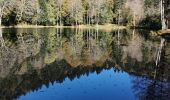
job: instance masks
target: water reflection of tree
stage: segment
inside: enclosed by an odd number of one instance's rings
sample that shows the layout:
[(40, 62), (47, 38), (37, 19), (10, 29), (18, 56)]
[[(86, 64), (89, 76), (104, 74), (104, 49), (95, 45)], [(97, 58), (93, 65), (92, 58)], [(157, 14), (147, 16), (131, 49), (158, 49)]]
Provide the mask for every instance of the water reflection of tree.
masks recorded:
[[(0, 94), (5, 93), (5, 95), (0, 98), (15, 98), (30, 91), (34, 90), (38, 90), (44, 84), (49, 85), (49, 83), (57, 82), (61, 83), (67, 78), (72, 80), (83, 75), (88, 75), (93, 72), (100, 73), (103, 69), (107, 69), (114, 67), (123, 70), (134, 75), (147, 76), (147, 78), (134, 78), (134, 91), (138, 97), (142, 98), (148, 97), (152, 97), (150, 92), (153, 86), (158, 83), (160, 84), (160, 80), (169, 79), (169, 71), (167, 71), (165, 67), (160, 70), (156, 69), (157, 72), (155, 80), (153, 81), (148, 80), (148, 78), (153, 79), (155, 74), (153, 65), (155, 64), (156, 50), (158, 45), (157, 41), (151, 39), (147, 40), (146, 37), (141, 36), (139, 31), (134, 31), (133, 35), (131, 31), (127, 31), (123, 30), (119, 31), (119, 35), (115, 32), (107, 32), (99, 30), (91, 29), (58, 29), (52, 28), (50, 29), (20, 29), (16, 30), (16, 35), (17, 39), (13, 40), (15, 42), (11, 42), (11, 39), (8, 39), (9, 36), (4, 36), (4, 41), (8, 48), (9, 52), (0, 51), (1, 55), (6, 55), (6, 57), (1, 57), (0, 61), (4, 63), (0, 66), (2, 73), (0, 73), (1, 78), (0, 81)], [(155, 90), (159, 92), (159, 87), (157, 90), (157, 84)], [(166, 59), (161, 59), (167, 62), (167, 57)], [(8, 45), (12, 43), (14, 45)], [(137, 55), (138, 52), (141, 55)], [(9, 63), (5, 63), (6, 60)], [(167, 82), (161, 82), (164, 84)], [(6, 68), (5, 70), (2, 68)], [(160, 73), (164, 73), (160, 75)], [(139, 87), (137, 86), (139, 83)]]
[[(130, 73), (136, 72), (141, 75), (144, 74), (142, 75), (148, 74), (149, 71), (152, 71), (153, 67), (155, 63), (156, 50), (157, 46), (159, 46), (157, 41), (153, 40), (154, 39), (149, 39), (149, 40), (144, 36), (142, 36), (138, 30), (134, 31), (127, 30), (127, 31), (120, 31), (119, 38), (119, 45), (117, 45), (117, 38), (114, 37), (117, 37), (117, 33), (114, 33), (113, 38), (114, 40), (112, 44), (113, 44), (112, 48), (113, 52), (112, 57), (113, 57), (112, 59), (116, 66), (127, 71), (132, 72)], [(128, 35), (127, 33), (128, 32)]]
[[(155, 68), (155, 60), (157, 52), (157, 48), (159, 47), (159, 41), (158, 41), (147, 36), (141, 36), (139, 32), (141, 31), (134, 31), (130, 33), (135, 33), (124, 36), (121, 36), (122, 33), (119, 34), (119, 44), (117, 45), (116, 46), (117, 42), (113, 43), (113, 48), (112, 46), (113, 52), (113, 58), (112, 58), (116, 67), (117, 68), (121, 69), (131, 74), (132, 74), (133, 77), (132, 80), (134, 92), (136, 94), (137, 98), (147, 100), (160, 100), (169, 99), (170, 86), (169, 79), (169, 70), (168, 72), (169, 67), (168, 62), (169, 60), (166, 58), (161, 58), (161, 62), (162, 64), (160, 68)], [(162, 57), (166, 57), (167, 54), (162, 54)], [(113, 39), (117, 39), (116, 36), (113, 36)], [(168, 51), (168, 47), (163, 51)], [(137, 75), (138, 76), (133, 76), (135, 75)], [(149, 40), (147, 39), (150, 38)], [(143, 77), (138, 77), (141, 76)]]
[[(73, 79), (78, 78), (83, 75), (87, 75), (94, 72), (98, 73), (98, 74), (104, 69), (103, 67), (94, 67), (96, 66), (90, 67), (84, 67), (80, 66), (76, 68), (71, 67), (66, 61), (62, 60), (62, 61), (52, 63), (52, 64), (45, 67), (40, 70), (33, 70), (26, 73), (22, 75), (17, 75), (11, 74), (7, 77), (3, 79), (0, 80), (0, 89), (1, 87), (0, 94), (1, 94), (0, 97), (2, 99), (12, 99), (16, 98), (21, 95), (23, 95), (30, 91), (34, 91), (38, 90), (44, 85), (48, 87), (51, 82), (53, 84), (54, 82), (58, 83), (62, 83), (66, 78), (69, 78), (71, 80), (75, 80)], [(109, 68), (105, 68), (106, 70), (107, 69)], [(6, 95), (1, 95), (4, 94)], [(112, 67), (108, 67), (110, 68)]]
[[(5, 40), (6, 44), (13, 44), (11, 45), (7, 45), (10, 51), (11, 50), (9, 54), (15, 57), (7, 58), (6, 60), (9, 61), (9, 60), (14, 62), (10, 62), (12, 68), (15, 64), (12, 63), (18, 63), (17, 64), (16, 66), (19, 66), (19, 70), (16, 71), (21, 74), (22, 74), (26, 72), (33, 67), (36, 68), (40, 68), (44, 66), (44, 64), (42, 63), (49, 64), (59, 60), (66, 59), (71, 65), (76, 67), (80, 65), (88, 65), (97, 64), (102, 65), (107, 59), (111, 50), (110, 46), (109, 46), (112, 40), (108, 38), (110, 38), (110, 33), (105, 34), (104, 32), (103, 32), (99, 34), (103, 36), (99, 36), (98, 30), (93, 30), (91, 29), (87, 31), (82, 29), (72, 29), (72, 34), (68, 34), (66, 33), (70, 33), (70, 29), (63, 29), (65, 30), (52, 28), (50, 29), (17, 29), (13, 32), (17, 32), (13, 34), (10, 33), (5, 36)], [(85, 38), (86, 32), (88, 32), (88, 38)], [(5, 52), (1, 53), (8, 56), (7, 52)], [(10, 39), (15, 37), (17, 39), (10, 41), (12, 40)], [(3, 56), (1, 61), (4, 61), (4, 57)], [(10, 30), (6, 30), (7, 33)], [(28, 59), (32, 61), (28, 62)], [(73, 62), (77, 62), (74, 65)], [(9, 66), (9, 64), (8, 64), (4, 66)], [(14, 72), (16, 69), (14, 66)]]
[[(133, 91), (136, 95), (137, 98), (144, 100), (169, 100), (170, 98), (170, 93), (169, 95), (170, 89), (170, 85), (169, 81), (168, 81), (157, 79), (152, 80), (148, 78), (144, 77), (133, 77), (132, 81), (133, 85), (133, 90), (135, 91)], [(164, 76), (158, 76), (155, 78), (159, 78)]]
[(0, 28), (0, 75), (1, 77), (5, 77), (9, 74), (11, 70), (9, 69), (13, 69), (12, 68), (15, 63), (16, 58), (12, 59), (14, 58), (12, 57), (16, 55), (14, 51), (15, 50), (13, 50), (8, 47), (7, 47), (5, 42), (6, 42), (4, 39), (2, 31), (2, 28)]
[[(166, 45), (160, 45), (162, 49), (159, 55), (160, 55), (160, 60), (157, 67), (157, 65), (156, 65), (152, 67), (152, 69), (148, 75), (144, 77), (135, 77), (135, 75), (132, 79), (133, 87), (135, 95), (136, 93), (137, 98), (147, 100), (169, 100), (170, 98), (170, 80), (169, 75), (170, 73), (169, 59), (167, 55), (170, 53), (168, 52), (167, 52), (169, 48), (169, 44), (166, 40)], [(162, 43), (162, 40), (161, 41)]]
[[(59, 30), (62, 30), (60, 29), (56, 29), (58, 30), (52, 29), (47, 32), (48, 33), (50, 34), (45, 34), (44, 38), (45, 38), (44, 42), (45, 54), (45, 63), (49, 64), (55, 61), (55, 60), (59, 60), (66, 59), (71, 65), (76, 67), (77, 66), (87, 64), (85, 65), (90, 65), (96, 61), (97, 62), (103, 61), (101, 62), (104, 63), (104, 61), (106, 61), (108, 55), (108, 49), (109, 45), (110, 45), (108, 41), (112, 41), (111, 39), (109, 40), (106, 39), (110, 38), (109, 33), (101, 38), (99, 39), (98, 30), (91, 29), (87, 30), (81, 29), (75, 28), (77, 29), (64, 29), (63, 32)], [(101, 60), (104, 55), (107, 57), (104, 57), (105, 60)], [(106, 33), (101, 33), (101, 35), (104, 34)], [(69, 33), (71, 32), (72, 34)], [(111, 49), (110, 50), (111, 52)]]
[(0, 39), (1, 47), (5, 46), (4, 45), (4, 41), (2, 32), (2, 28), (0, 28)]

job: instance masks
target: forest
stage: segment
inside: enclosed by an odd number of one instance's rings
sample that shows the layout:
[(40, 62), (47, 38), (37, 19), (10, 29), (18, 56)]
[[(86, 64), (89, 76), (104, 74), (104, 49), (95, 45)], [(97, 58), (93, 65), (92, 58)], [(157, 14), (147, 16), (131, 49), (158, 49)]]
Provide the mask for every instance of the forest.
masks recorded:
[(134, 26), (152, 28), (159, 28), (161, 27), (161, 23), (160, 0), (0, 0), (0, 25), (8, 26), (21, 25), (25, 24), (28, 25), (34, 25), (55, 26), (53, 25), (60, 26), (88, 25), (101, 24), (99, 25), (108, 24), (115, 24), (127, 26)]

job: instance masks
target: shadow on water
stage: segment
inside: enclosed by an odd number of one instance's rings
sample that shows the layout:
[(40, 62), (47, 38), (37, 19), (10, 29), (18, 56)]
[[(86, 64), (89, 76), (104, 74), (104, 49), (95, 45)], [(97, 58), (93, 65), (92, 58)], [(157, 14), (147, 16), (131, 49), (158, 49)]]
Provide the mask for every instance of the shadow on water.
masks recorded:
[(62, 83), (68, 78), (72, 80), (95, 73), (100, 74), (104, 70), (109, 70), (114, 69), (115, 73), (119, 73), (123, 71), (129, 75), (131, 79), (132, 91), (136, 98), (141, 99), (152, 99), (157, 100), (170, 98), (170, 65), (169, 67), (170, 61), (170, 45), (168, 37), (165, 38), (153, 37), (145, 34), (149, 31), (141, 30), (129, 30), (107, 31), (95, 29), (57, 29), (53, 28), (33, 29), (6, 29), (0, 30), (0, 75), (0, 99), (15, 99), (28, 94), (28, 92), (41, 90), (43, 85), (49, 86), (49, 84), (53, 84)]

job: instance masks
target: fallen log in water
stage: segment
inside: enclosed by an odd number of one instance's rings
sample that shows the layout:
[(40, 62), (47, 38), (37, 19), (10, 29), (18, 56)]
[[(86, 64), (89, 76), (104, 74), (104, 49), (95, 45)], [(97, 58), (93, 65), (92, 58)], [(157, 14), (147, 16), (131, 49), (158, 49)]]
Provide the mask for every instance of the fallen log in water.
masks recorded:
[(170, 35), (170, 29), (165, 29), (167, 30), (162, 30), (159, 34), (160, 36), (169, 35)]

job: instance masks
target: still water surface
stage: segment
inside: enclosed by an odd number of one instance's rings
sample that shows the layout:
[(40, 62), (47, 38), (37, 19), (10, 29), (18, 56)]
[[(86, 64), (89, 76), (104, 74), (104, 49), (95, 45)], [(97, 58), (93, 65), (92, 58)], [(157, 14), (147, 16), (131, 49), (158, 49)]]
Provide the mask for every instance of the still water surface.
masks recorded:
[(27, 28), (23, 29), (1, 29), (0, 34), (0, 99), (4, 100), (8, 99), (31, 100), (35, 100), (39, 99), (44, 100), (113, 100), (166, 100), (170, 99), (170, 48), (169, 37), (156, 37), (148, 35), (151, 32), (147, 30), (119, 30), (115, 31), (109, 30), (85, 29), (73, 29), (67, 28), (63, 29), (49, 28), (43, 28), (35, 29)]

